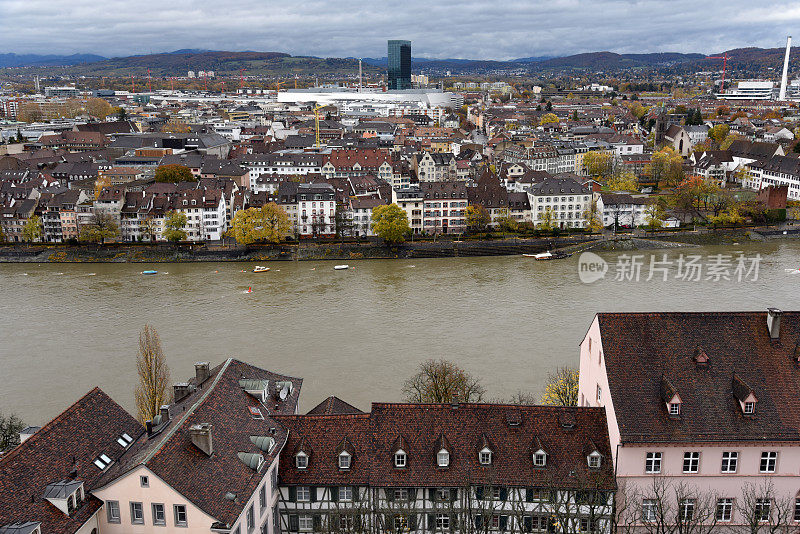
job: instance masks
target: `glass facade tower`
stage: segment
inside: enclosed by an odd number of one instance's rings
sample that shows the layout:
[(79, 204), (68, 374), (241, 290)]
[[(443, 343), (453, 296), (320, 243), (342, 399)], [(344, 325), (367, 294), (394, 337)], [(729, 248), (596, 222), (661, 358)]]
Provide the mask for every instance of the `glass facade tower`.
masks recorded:
[(411, 88), (411, 42), (407, 40), (388, 40), (388, 90), (402, 90)]

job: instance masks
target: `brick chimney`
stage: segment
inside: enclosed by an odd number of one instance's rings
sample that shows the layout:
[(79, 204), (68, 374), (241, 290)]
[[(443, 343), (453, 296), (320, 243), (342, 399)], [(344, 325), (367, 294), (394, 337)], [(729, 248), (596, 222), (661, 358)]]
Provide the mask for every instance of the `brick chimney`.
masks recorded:
[(199, 423), (191, 426), (189, 430), (192, 443), (201, 450), (208, 456), (213, 455), (213, 446), (212, 431), (213, 425), (209, 423)]
[(769, 334), (771, 339), (779, 339), (780, 335), (780, 328), (781, 316), (783, 312), (779, 309), (775, 308), (768, 308), (767, 323)]

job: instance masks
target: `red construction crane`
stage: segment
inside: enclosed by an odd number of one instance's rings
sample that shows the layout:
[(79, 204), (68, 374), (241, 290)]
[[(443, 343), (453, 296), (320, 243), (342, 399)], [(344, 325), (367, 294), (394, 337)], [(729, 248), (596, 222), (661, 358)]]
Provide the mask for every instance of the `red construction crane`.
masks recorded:
[(148, 75), (148, 92), (150, 93), (152, 92), (151, 79), (151, 75), (149, 67), (147, 71)]
[(134, 78), (133, 74), (131, 74), (132, 94), (133, 93), (135, 93), (135, 85)]
[(243, 69), (240, 69), (240, 87), (238, 88), (243, 89), (244, 87), (244, 74), (245, 68), (241, 68)]
[(726, 52), (721, 56), (707, 56), (706, 59), (723, 59), (723, 71), (720, 90), (720, 94), (725, 92), (724, 91), (725, 78), (726, 74), (727, 60), (730, 59)]

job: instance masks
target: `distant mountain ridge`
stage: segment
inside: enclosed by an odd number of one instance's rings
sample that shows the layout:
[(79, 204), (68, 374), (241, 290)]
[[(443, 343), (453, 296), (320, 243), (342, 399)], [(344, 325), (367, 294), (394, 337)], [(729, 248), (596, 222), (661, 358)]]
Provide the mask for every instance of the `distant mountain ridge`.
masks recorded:
[(91, 54), (55, 55), (21, 54), (7, 53), (5, 54), (0, 54), (0, 68), (9, 67), (42, 66), (68, 66), (89, 63), (106, 60), (107, 58), (99, 55)]

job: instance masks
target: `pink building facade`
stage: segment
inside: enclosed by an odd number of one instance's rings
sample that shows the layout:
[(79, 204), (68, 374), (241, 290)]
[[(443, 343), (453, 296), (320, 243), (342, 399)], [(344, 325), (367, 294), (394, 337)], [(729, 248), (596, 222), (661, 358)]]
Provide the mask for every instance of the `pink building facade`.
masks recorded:
[[(800, 362), (797, 349), (800, 332), (800, 313), (772, 310), (768, 313), (628, 314), (597, 314), (580, 346), (579, 406), (604, 406), (618, 485), (618, 499), (628, 499), (629, 519), (639, 524), (659, 519), (654, 508), (655, 493), (663, 491), (691, 507), (705, 506), (709, 516), (703, 522), (732, 527), (747, 525), (756, 516), (765, 527), (779, 521), (794, 529), (800, 527), (800, 422), (796, 416), (800, 403)], [(675, 513), (683, 513), (682, 504), (674, 503)]]

